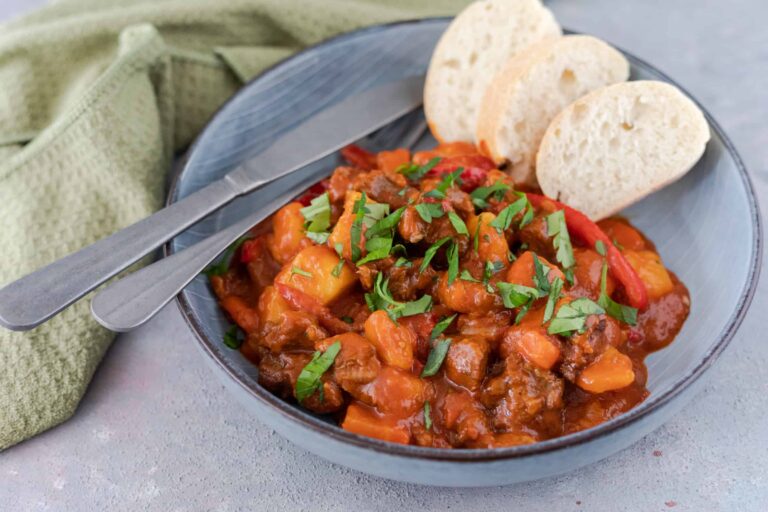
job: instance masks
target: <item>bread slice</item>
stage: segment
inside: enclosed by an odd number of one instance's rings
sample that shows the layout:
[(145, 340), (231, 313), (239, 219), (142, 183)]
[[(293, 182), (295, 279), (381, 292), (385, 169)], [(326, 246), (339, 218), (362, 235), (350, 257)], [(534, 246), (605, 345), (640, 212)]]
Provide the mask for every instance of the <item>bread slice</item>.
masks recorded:
[(590, 36), (574, 35), (538, 43), (509, 60), (494, 77), (483, 97), (477, 122), (476, 141), (482, 152), (498, 163), (509, 161), (509, 173), (517, 183), (535, 184), (535, 160), (540, 141), (551, 120), (565, 107), (583, 95), (606, 85), (627, 80), (629, 73), (629, 64), (619, 52), (603, 41)]
[(424, 94), (424, 110), (432, 133), (441, 142), (474, 141), (477, 114), (482, 96), (492, 77), (510, 57), (532, 44), (546, 38), (558, 38), (562, 31), (550, 11), (543, 6), (539, 0), (485, 0), (472, 3), (459, 14), (448, 27), (437, 44), (432, 56), (426, 79)]
[(570, 105), (555, 118), (546, 130), (537, 155), (537, 177), (543, 193), (582, 211), (592, 219), (598, 220), (614, 213), (683, 176), (700, 158), (710, 137), (709, 126), (699, 108), (677, 88), (669, 84), (655, 81), (634, 81), (609, 86), (593, 92)]

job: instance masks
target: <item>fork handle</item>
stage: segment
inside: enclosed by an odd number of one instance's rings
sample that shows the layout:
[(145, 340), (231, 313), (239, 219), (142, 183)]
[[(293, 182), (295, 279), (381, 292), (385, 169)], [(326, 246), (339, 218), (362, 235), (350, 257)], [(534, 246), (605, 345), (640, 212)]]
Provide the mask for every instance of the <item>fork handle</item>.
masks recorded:
[(217, 209), (228, 203), (243, 192), (241, 186), (228, 175), (179, 201), (136, 223), (13, 282), (0, 289), (0, 325), (12, 330), (29, 330), (44, 322), (80, 298), (166, 242), (174, 236)]
[(272, 199), (266, 204), (260, 205), (257, 211), (211, 236), (195, 244), (158, 261), (110, 284), (95, 295), (91, 303), (91, 313), (97, 321), (112, 331), (125, 332), (142, 325), (152, 317), (210, 264), (224, 249), (291, 200), (299, 192), (328, 175), (328, 169), (323, 166), (312, 169), (304, 169), (274, 182), (270, 190)]

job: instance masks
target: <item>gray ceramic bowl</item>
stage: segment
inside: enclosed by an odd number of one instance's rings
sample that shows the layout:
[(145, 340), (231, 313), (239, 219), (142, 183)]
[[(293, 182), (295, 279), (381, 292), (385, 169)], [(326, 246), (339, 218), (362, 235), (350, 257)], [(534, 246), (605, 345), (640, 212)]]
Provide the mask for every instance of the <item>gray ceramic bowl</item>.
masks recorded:
[[(226, 324), (203, 277), (197, 279), (178, 297), (182, 313), (197, 337), (203, 356), (215, 373), (261, 422), (304, 448), (331, 461), (371, 474), (404, 481), (445, 486), (489, 486), (530, 480), (563, 473), (607, 457), (653, 431), (684, 406), (703, 384), (701, 377), (728, 344), (745, 313), (756, 284), (761, 248), (758, 210), (751, 184), (734, 148), (711, 117), (707, 116), (713, 135), (703, 158), (685, 178), (628, 209), (625, 214), (655, 242), (666, 264), (688, 285), (693, 300), (690, 317), (676, 340), (669, 347), (648, 358), (650, 398), (633, 410), (595, 428), (531, 445), (489, 450), (447, 450), (398, 445), (352, 434), (273, 395), (258, 385), (256, 367), (221, 343)], [(219, 111), (191, 149), (187, 165), (174, 181), (168, 202), (176, 201), (218, 178), (242, 160), (263, 150), (275, 137), (311, 113), (347, 95), (387, 81), (425, 72), (433, 47), (449, 21), (445, 18), (371, 27), (324, 42), (273, 67), (251, 82)], [(171, 253), (193, 244), (253, 210), (276, 193), (273, 186), (240, 199), (173, 240), (167, 248)], [(672, 81), (644, 62), (629, 55), (633, 78)], [(330, 157), (317, 164), (332, 170), (337, 157)]]

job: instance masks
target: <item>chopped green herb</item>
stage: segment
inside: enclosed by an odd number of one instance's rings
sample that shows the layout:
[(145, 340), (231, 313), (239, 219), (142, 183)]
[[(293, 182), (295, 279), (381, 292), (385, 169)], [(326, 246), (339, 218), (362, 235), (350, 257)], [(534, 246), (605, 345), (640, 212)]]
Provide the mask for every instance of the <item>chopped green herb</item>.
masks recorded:
[(525, 208), (527, 204), (527, 197), (523, 196), (500, 211), (494, 220), (489, 225), (495, 228), (498, 233), (501, 233), (510, 227), (515, 216)]
[(555, 305), (561, 294), (563, 282), (558, 276), (552, 282), (550, 286), (543, 319), (543, 323), (548, 322), (552, 317), (554, 310)]
[(341, 348), (341, 342), (337, 340), (327, 348), (325, 352), (316, 351), (311, 360), (301, 371), (296, 381), (295, 394), (298, 401), (301, 402), (313, 394), (322, 387), (321, 377), (332, 365)]
[(462, 183), (460, 176), (463, 171), (463, 167), (460, 167), (453, 172), (447, 173), (444, 175), (441, 181), (436, 187), (436, 188), (424, 194), (425, 197), (430, 197), (438, 199), (442, 199), (446, 198), (446, 193), (448, 189), (453, 187), (456, 185), (461, 185)]
[(224, 345), (231, 349), (236, 350), (241, 346), (243, 339), (239, 336), (240, 332), (237, 325), (232, 325), (225, 333), (223, 339)]
[(500, 181), (496, 181), (493, 185), (489, 186), (481, 187), (476, 188), (470, 195), (472, 201), (475, 206), (481, 209), (486, 209), (489, 205), (487, 201), (491, 196), (497, 200), (502, 200), (504, 197), (507, 191), (511, 189), (510, 186)]
[(431, 411), (430, 401), (425, 401), (423, 408), (424, 423), (426, 430), (431, 430), (432, 426)]
[(363, 191), (361, 197), (354, 203), (353, 208), (354, 219), (350, 231), (352, 261), (356, 262), (361, 258), (360, 242), (362, 234), (362, 229), (363, 221), (366, 211), (366, 193)]
[(550, 271), (549, 267), (542, 264), (537, 254), (533, 253), (534, 269), (533, 283), (539, 291), (541, 296), (547, 295), (550, 290), (550, 283), (548, 279), (548, 275)]
[(306, 231), (311, 232), (318, 233), (326, 231), (330, 227), (331, 217), (331, 212), (329, 194), (326, 192), (311, 200), (310, 205), (300, 209), (300, 211), (306, 222)]
[(607, 249), (605, 245), (602, 240), (597, 240), (595, 243), (595, 249), (598, 254), (604, 257), (605, 257), (607, 253)]
[(363, 220), (363, 224), (367, 229), (371, 229), (376, 223), (386, 217), (389, 213), (390, 206), (386, 203), (367, 202), (365, 205), (365, 212)]
[(346, 323), (351, 324), (355, 321), (354, 320), (352, 317), (348, 316), (342, 316), (341, 319), (343, 321)]
[(511, 263), (517, 260), (517, 258), (512, 251), (508, 251), (507, 256), (508, 261)]
[(475, 254), (478, 254), (479, 248), (479, 234), (481, 225), (481, 221), (478, 219), (477, 224), (473, 238), (473, 249)]
[(451, 339), (446, 338), (434, 341), (433, 345), (430, 351), (424, 368), (421, 374), (421, 377), (429, 377), (435, 375), (440, 368), (451, 344)]
[(601, 274), (601, 292), (598, 300), (598, 304), (605, 309), (606, 314), (620, 321), (633, 326), (637, 324), (637, 315), (638, 311), (636, 308), (615, 302), (607, 293), (607, 273), (608, 267), (607, 262), (604, 258)]
[(533, 301), (531, 301), (520, 308), (517, 315), (516, 316), (514, 322), (515, 325), (518, 325), (528, 312), (530, 308), (533, 303)]
[(596, 314), (604, 314), (605, 310), (599, 305), (590, 299), (582, 297), (560, 307), (554, 317), (551, 321), (547, 331), (550, 334), (561, 334), (568, 337), (576, 331), (583, 332), (585, 328), (587, 317)]
[(618, 241), (615, 237), (611, 239), (613, 240), (612, 241), (613, 245), (619, 249), (621, 251), (625, 250), (624, 249), (624, 248)]
[(337, 264), (333, 269), (331, 273), (334, 277), (338, 278), (343, 268), (345, 261), (343, 257), (343, 246), (341, 242), (334, 244), (334, 248), (339, 258), (339, 262)]
[(431, 223), (434, 218), (438, 218), (442, 217), (445, 213), (440, 203), (420, 203), (415, 206), (416, 211), (423, 220), (428, 223)]
[(419, 268), (420, 272), (423, 272), (427, 267), (436, 254), (440, 247), (452, 239), (449, 237), (444, 237), (431, 245), (425, 252), (424, 257), (421, 264)]
[(367, 253), (366, 256), (357, 261), (356, 265), (360, 266), (369, 262), (386, 258), (389, 256), (392, 246), (393, 239), (391, 236), (386, 238), (382, 237), (373, 238), (366, 243), (366, 249)]
[(377, 275), (372, 292), (366, 293), (365, 296), (366, 303), (371, 311), (384, 310), (390, 317), (394, 321), (403, 316), (410, 316), (426, 312), (432, 307), (432, 299), (430, 295), (425, 295), (416, 301), (403, 303), (395, 300), (392, 296), (388, 286), (389, 279), (383, 279), (383, 273), (379, 272)]
[(453, 211), (449, 211), (447, 214), (450, 221), (452, 225), (456, 231), (459, 235), (464, 235), (469, 236), (468, 230), (466, 225), (462, 219)]
[(219, 276), (225, 274), (229, 267), (232, 257), (244, 242), (252, 238), (250, 233), (239, 238), (223, 252), (221, 259), (216, 263), (211, 265), (202, 272), (209, 277), (219, 275)]
[(457, 316), (457, 313), (448, 317), (441, 319), (435, 326), (432, 330), (430, 336), (430, 340), (433, 340), (440, 336), (450, 325)]
[(556, 250), (556, 259), (564, 269), (571, 269), (575, 264), (575, 260), (572, 246), (566, 223), (564, 211), (559, 210), (546, 217), (548, 235), (553, 237), (553, 244)]
[(298, 267), (294, 266), (291, 270), (290, 276), (291, 278), (295, 275), (299, 275), (304, 277), (311, 278), (312, 274)]
[(406, 207), (401, 207), (385, 217), (377, 221), (367, 229), (365, 236), (368, 240), (381, 236), (385, 236), (391, 233), (397, 225)]
[(539, 298), (539, 291), (535, 288), (530, 287), (514, 283), (498, 282), (496, 285), (500, 293), (505, 307), (510, 309), (527, 305)]
[(473, 277), (467, 269), (461, 271), (459, 278), (466, 281), (480, 283), (481, 281)]
[(395, 267), (404, 267), (409, 268), (413, 266), (412, 262), (407, 259), (403, 257), (399, 257), (394, 264)]
[(574, 273), (573, 268), (568, 268), (570, 269), (565, 269), (564, 273), (566, 281), (568, 282), (569, 286), (573, 286), (575, 281)]
[(459, 263), (458, 246), (456, 242), (453, 240), (447, 250), (447, 256), (449, 264), (447, 274), (447, 282), (448, 286), (451, 286), (457, 277), (459, 272)]
[(330, 235), (330, 232), (322, 232), (318, 233), (307, 231), (306, 236), (315, 243), (321, 245), (326, 243)]
[(490, 293), (495, 293), (491, 284), (490, 285), (490, 280), (493, 276), (504, 268), (504, 264), (499, 261), (492, 262), (487, 260), (484, 267), (483, 282), (486, 286), (486, 290)]
[(411, 163), (404, 164), (398, 167), (395, 171), (404, 175), (409, 179), (413, 181), (419, 181), (422, 177), (439, 163), (441, 159), (440, 157), (435, 157), (426, 164), (421, 166)]

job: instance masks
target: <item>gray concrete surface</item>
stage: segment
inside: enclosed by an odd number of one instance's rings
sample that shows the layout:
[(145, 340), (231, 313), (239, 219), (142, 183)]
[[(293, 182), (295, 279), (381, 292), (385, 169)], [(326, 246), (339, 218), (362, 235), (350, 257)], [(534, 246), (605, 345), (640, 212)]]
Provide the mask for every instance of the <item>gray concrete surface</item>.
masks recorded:
[[(414, 510), (639, 511), (757, 511), (768, 508), (768, 343), (763, 322), (768, 301), (765, 278), (744, 325), (711, 374), (709, 384), (697, 399), (670, 423), (631, 448), (604, 461), (562, 477), (502, 488), (469, 490), (429, 488), (386, 481), (335, 466), (290, 445), (246, 413), (206, 369), (174, 305), (143, 329), (120, 337), (108, 353), (74, 419), (0, 455), (0, 510), (271, 510)], [(768, 35), (768, 5), (762, 0), (636, 0), (560, 0), (549, 3), (564, 26), (600, 36), (650, 61), (686, 86), (718, 119), (741, 152), (764, 202), (768, 208)], [(1, 0), (0, 13), (8, 14), (8, 0)], [(9, 0), (20, 9), (28, 0)]]

